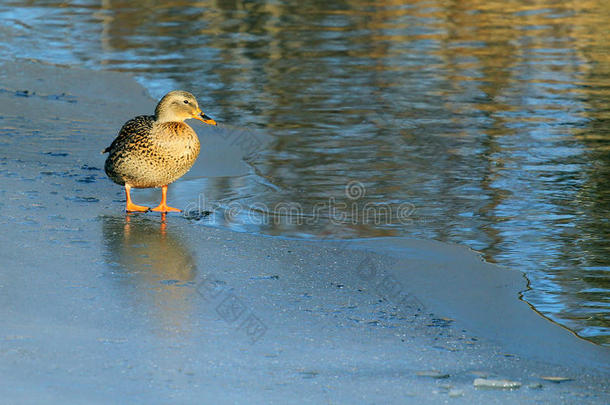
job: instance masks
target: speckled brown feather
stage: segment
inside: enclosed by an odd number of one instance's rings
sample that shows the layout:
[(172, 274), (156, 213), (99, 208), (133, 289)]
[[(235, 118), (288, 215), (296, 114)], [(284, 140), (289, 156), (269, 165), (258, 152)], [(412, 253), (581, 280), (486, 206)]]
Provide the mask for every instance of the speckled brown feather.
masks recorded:
[(183, 175), (191, 168), (199, 154), (200, 144), (196, 134), (192, 128), (183, 122), (156, 122), (154, 116), (138, 116), (125, 123), (117, 137), (104, 152), (110, 153), (105, 164), (105, 170), (108, 176), (116, 183), (122, 185), (128, 184), (136, 188), (144, 188), (159, 187), (172, 183)]

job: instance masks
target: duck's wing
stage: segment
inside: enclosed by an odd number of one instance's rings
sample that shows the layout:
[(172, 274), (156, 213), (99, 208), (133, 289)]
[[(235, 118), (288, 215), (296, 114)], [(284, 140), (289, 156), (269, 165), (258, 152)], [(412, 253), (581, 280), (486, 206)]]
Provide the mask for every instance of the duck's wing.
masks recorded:
[(118, 135), (109, 147), (105, 148), (101, 153), (110, 153), (116, 148), (122, 148), (126, 147), (130, 144), (136, 144), (148, 138), (155, 120), (155, 116), (138, 116), (126, 122), (120, 130)]

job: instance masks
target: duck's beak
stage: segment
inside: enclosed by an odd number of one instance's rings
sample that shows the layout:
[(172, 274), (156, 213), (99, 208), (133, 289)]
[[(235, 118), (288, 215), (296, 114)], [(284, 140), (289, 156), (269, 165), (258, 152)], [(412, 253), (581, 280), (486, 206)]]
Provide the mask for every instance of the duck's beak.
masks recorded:
[(205, 124), (214, 125), (216, 126), (217, 125), (216, 121), (208, 116), (199, 109), (198, 109), (196, 114), (192, 117), (199, 120), (205, 123)]

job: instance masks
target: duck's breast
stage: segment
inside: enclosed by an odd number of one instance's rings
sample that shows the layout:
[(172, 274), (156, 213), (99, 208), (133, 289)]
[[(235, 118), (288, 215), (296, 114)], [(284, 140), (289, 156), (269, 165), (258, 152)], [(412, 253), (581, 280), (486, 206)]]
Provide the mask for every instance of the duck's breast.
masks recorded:
[(184, 123), (180, 122), (167, 122), (163, 123), (158, 123), (153, 126), (151, 136), (152, 143), (151, 158), (158, 161), (161, 166), (165, 169), (167, 176), (175, 180), (187, 172), (191, 168), (198, 156), (200, 151), (200, 143), (196, 133), (191, 127)]

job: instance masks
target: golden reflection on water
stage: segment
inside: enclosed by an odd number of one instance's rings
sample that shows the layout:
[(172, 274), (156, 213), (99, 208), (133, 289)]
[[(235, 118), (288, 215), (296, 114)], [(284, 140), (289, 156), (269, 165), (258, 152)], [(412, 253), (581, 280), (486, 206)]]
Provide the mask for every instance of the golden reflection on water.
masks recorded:
[(197, 272), (195, 259), (180, 235), (175, 233), (164, 221), (160, 222), (129, 214), (124, 217), (103, 217), (102, 230), (105, 249), (104, 255), (108, 264), (112, 268), (129, 301), (133, 304), (142, 302), (146, 303), (142, 311), (155, 318), (164, 332), (171, 334), (189, 331), (192, 323), (190, 319), (193, 309), (193, 298), (196, 290), (188, 284), (194, 282)]
[[(282, 202), (299, 202), (305, 214), (332, 198), (345, 203), (344, 186), (353, 179), (366, 185), (366, 193), (357, 203), (413, 204), (416, 208), (410, 224), (362, 222), (331, 226), (328, 216), (301, 226), (274, 221), (250, 223), (245, 215), (224, 226), (278, 235), (319, 236), (331, 231), (339, 236), (364, 237), (387, 235), (408, 235), (461, 243), (482, 252), (486, 260), (525, 270), (533, 288), (524, 297), (544, 314), (596, 341), (610, 343), (609, 295), (610, 139), (610, 45), (608, 41), (609, 2), (605, 0), (565, 1), (553, 0), (357, 1), (197, 1), (136, 2), (107, 0), (59, 7), (59, 2), (12, 1), (0, 13), (22, 35), (13, 39), (20, 55), (133, 72), (156, 97), (176, 86), (194, 91), (210, 115), (235, 125), (258, 125), (275, 137), (271, 145), (252, 160), (253, 174), (236, 181), (201, 181), (201, 192), (222, 202), (237, 202), (249, 207), (261, 202), (271, 208)], [(33, 34), (45, 47), (19, 42)], [(66, 37), (65, 26), (75, 32)]]

